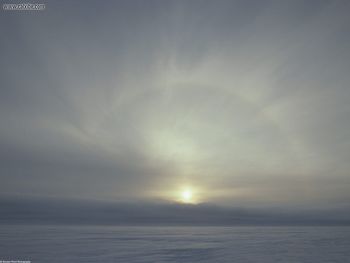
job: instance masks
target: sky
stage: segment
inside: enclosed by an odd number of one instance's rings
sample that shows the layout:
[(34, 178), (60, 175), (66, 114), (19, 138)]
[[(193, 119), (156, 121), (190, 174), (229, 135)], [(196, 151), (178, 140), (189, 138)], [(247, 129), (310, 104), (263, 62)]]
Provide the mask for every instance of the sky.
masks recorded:
[(1, 201), (13, 198), (49, 200), (53, 199), (102, 201), (119, 203), (146, 203), (151, 206), (183, 203), (182, 191), (191, 191), (191, 205), (269, 209), (336, 209), (349, 212), (350, 192), (350, 123), (348, 118), (350, 111), (350, 1), (265, 0), (231, 1), (182, 0), (156, 1), (97, 1), (45, 1), (45, 11), (1, 11), (0, 20), (0, 183)]

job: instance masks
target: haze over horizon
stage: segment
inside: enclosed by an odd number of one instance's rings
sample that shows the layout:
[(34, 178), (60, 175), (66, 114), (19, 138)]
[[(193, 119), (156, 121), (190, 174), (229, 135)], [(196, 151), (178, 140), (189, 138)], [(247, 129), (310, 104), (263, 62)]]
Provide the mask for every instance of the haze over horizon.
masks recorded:
[(214, 221), (223, 222), (237, 207), (251, 211), (335, 211), (329, 218), (349, 221), (350, 185), (350, 102), (350, 31), (350, 1), (204, 1), (141, 1), (128, 1), (46, 1), (44, 12), (2, 12), (0, 19), (1, 42), (0, 79), (0, 202), (13, 216), (28, 204), (43, 210), (51, 200), (63, 200), (60, 205), (81, 200), (101, 212), (94, 202), (115, 203), (118, 211), (125, 211), (124, 204), (130, 204), (131, 210), (145, 203), (154, 217), (154, 211), (171, 216), (173, 207), (194, 207), (193, 218), (200, 218), (202, 206), (208, 216), (215, 206), (221, 209)]

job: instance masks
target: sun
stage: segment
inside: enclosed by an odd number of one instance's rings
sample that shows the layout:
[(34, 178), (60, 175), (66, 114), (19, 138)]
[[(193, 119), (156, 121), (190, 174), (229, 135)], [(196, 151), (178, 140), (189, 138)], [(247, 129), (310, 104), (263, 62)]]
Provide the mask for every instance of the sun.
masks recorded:
[(186, 189), (182, 191), (181, 194), (181, 201), (185, 203), (192, 203), (193, 201), (193, 194), (191, 189)]

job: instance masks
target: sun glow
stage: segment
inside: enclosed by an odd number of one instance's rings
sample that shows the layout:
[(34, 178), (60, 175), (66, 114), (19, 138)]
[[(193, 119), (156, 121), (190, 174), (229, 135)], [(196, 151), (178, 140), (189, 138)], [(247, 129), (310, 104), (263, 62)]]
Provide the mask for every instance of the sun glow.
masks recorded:
[(181, 201), (185, 203), (192, 203), (193, 201), (193, 194), (191, 189), (184, 189), (181, 193)]

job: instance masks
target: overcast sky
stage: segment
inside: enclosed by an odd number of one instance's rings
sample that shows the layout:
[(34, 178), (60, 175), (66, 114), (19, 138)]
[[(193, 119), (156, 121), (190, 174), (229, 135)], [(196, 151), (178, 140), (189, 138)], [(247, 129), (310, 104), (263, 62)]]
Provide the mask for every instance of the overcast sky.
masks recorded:
[(162, 1), (45, 1), (45, 11), (1, 11), (0, 18), (0, 183), (2, 196), (103, 200), (122, 202), (176, 202), (182, 187), (192, 187), (195, 201), (234, 207), (297, 207), (341, 208), (350, 203), (350, 1), (267, 0), (229, 1)]

